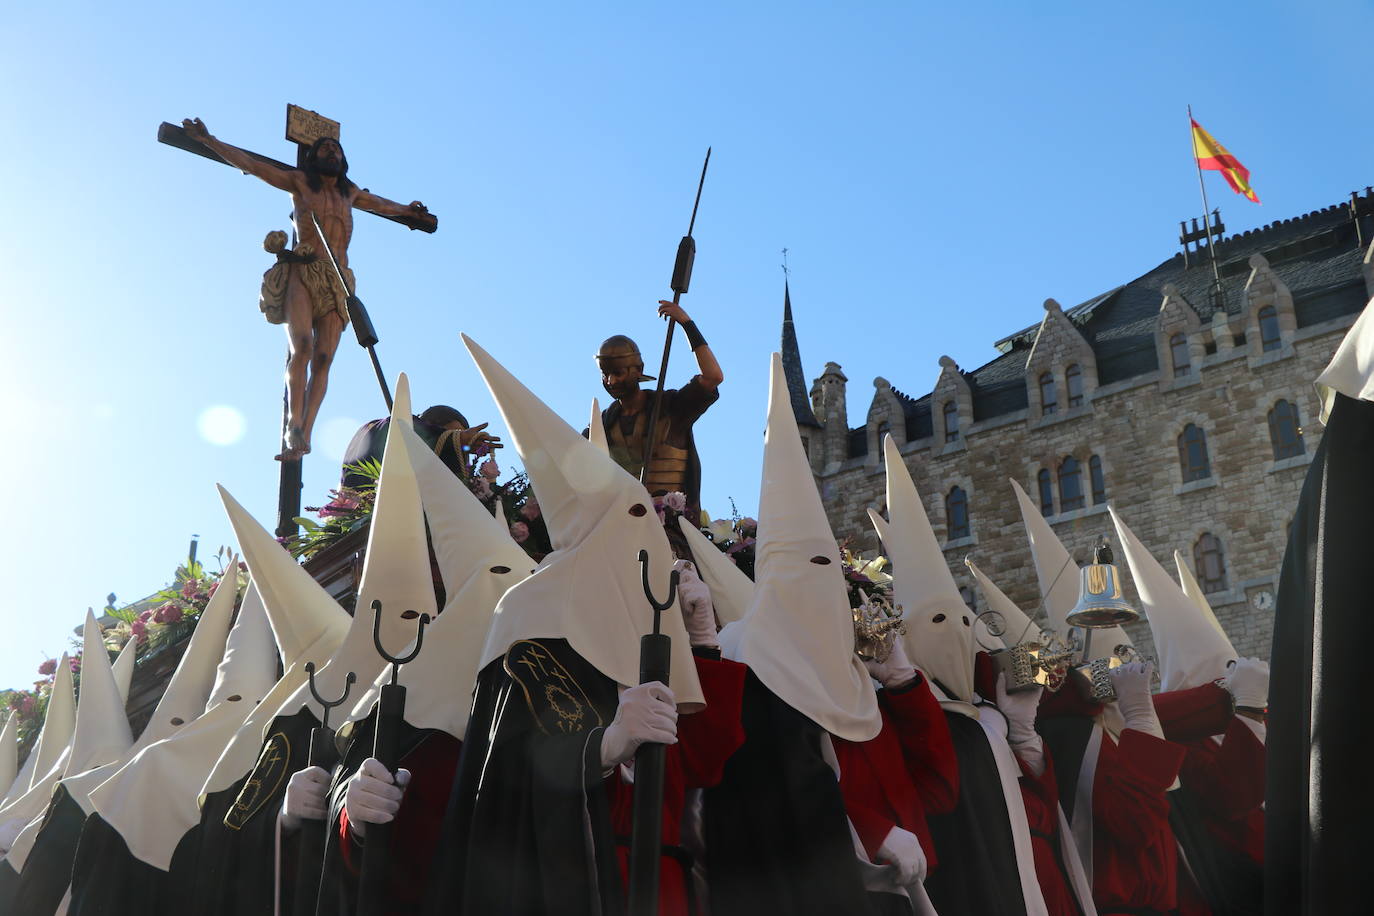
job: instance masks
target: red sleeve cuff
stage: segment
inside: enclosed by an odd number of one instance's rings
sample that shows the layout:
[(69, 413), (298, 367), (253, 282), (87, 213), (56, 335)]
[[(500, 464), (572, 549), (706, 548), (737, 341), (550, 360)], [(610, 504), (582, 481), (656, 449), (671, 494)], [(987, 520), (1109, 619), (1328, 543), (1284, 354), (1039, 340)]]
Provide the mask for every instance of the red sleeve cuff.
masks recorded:
[(1165, 792), (1177, 778), (1186, 754), (1186, 748), (1155, 736), (1130, 728), (1122, 731), (1118, 743), (1119, 753), (1115, 757), (1119, 775), (1132, 779), (1147, 788)]
[(1196, 688), (1159, 694), (1154, 697), (1155, 708), (1166, 738), (1173, 742), (1187, 743), (1223, 733), (1233, 717), (1233, 703), (1229, 692), (1215, 684), (1206, 684)]

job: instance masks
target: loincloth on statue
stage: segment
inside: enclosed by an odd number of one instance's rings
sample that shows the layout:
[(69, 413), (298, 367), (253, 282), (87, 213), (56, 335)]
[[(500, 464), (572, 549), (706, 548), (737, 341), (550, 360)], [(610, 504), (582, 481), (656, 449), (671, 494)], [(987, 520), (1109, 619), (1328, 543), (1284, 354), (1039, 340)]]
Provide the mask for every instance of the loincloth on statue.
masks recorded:
[[(260, 309), (269, 323), (280, 324), (285, 321), (287, 292), (291, 273), (295, 271), (310, 298), (312, 320), (316, 320), (332, 312), (336, 312), (346, 327), (349, 320), (345, 295), (341, 290), (332, 265), (314, 255), (309, 245), (301, 244), (294, 251), (278, 253), (278, 262), (264, 273), (260, 295)], [(341, 268), (350, 291), (355, 287), (355, 279), (351, 268)]]

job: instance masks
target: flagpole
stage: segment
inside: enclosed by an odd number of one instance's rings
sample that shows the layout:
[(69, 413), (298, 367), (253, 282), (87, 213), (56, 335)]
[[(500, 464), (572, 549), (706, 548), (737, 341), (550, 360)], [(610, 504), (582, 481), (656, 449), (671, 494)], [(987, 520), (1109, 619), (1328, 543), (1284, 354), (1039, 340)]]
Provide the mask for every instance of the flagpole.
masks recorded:
[(1197, 172), (1201, 197), (1204, 207), (1204, 223), (1207, 234), (1208, 247), (1216, 288), (1220, 288), (1219, 270), (1215, 250), (1215, 240), (1212, 234), (1210, 219), (1211, 212), (1206, 193), (1202, 172), (1197, 154), (1196, 137), (1190, 103), (1187, 108), (1189, 123), (1190, 148), (1194, 159)]

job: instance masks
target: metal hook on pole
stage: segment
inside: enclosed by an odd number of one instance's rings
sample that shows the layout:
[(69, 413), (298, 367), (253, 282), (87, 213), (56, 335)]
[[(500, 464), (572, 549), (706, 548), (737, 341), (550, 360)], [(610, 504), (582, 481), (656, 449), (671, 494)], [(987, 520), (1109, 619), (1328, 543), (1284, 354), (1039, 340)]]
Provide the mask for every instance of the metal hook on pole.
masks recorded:
[(374, 646), (379, 655), (391, 666), (391, 685), (396, 685), (400, 666), (414, 660), (422, 649), (424, 630), (431, 621), (429, 614), (408, 610), (401, 615), (403, 619), (418, 619), (416, 639), (412, 649), (408, 654), (398, 657), (391, 655), (383, 645), (380, 634), (383, 605), (379, 599), (374, 599), (370, 605), (374, 614), (373, 633)]
[(343, 704), (346, 700), (356, 679), (356, 674), (351, 671), (346, 674), (343, 692), (337, 700), (330, 701), (321, 696), (316, 687), (316, 667), (314, 662), (309, 662), (304, 666), (308, 676), (308, 688), (314, 699), (323, 709), (322, 726), (328, 729), (328, 718), (332, 709)]

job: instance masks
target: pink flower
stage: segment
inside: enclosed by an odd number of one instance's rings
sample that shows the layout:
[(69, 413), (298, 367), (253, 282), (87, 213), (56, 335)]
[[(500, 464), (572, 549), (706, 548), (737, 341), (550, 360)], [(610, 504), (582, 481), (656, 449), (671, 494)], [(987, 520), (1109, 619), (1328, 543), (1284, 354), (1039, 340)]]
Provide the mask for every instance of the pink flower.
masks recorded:
[(536, 497), (531, 495), (520, 509), (520, 515), (527, 520), (532, 521), (540, 516), (541, 510)]
[(55, 673), (57, 665), (57, 660), (50, 658), (41, 663), (38, 669), (38, 674), (45, 676), (49, 676)]
[(221, 580), (217, 580), (211, 583), (206, 593), (206, 598), (213, 597), (219, 585)]
[(512, 538), (518, 543), (524, 543), (528, 538), (530, 533), (528, 525), (525, 522), (517, 521), (512, 523), (509, 530)]
[(146, 641), (147, 637), (147, 623), (142, 619), (133, 621), (130, 626), (133, 636), (140, 642)]
[(154, 617), (154, 610), (146, 610), (138, 616), (137, 620), (146, 624), (149, 621)]
[(492, 495), (491, 484), (483, 475), (472, 478), (469, 484), (471, 490), (478, 499), (483, 502), (487, 501)]
[(34, 714), (36, 707), (36, 698), (31, 694), (24, 694), (20, 702), (19, 710), (22, 715), (28, 716)]
[(184, 612), (179, 606), (171, 603), (167, 603), (157, 609), (152, 619), (155, 623), (164, 624), (174, 623), (182, 619)]
[(687, 504), (685, 494), (678, 491), (673, 491), (667, 493), (662, 496), (662, 505), (666, 509), (681, 513), (685, 512)]
[(184, 584), (180, 591), (181, 597), (191, 600), (196, 592), (199, 584), (198, 580), (192, 579), (188, 579)]
[(481, 475), (490, 481), (495, 481), (500, 474), (500, 470), (494, 458), (489, 458), (481, 464), (479, 468)]
[(78, 654), (78, 655), (70, 657), (69, 662), (69, 666), (72, 673), (80, 673), (82, 662), (82, 656)]

